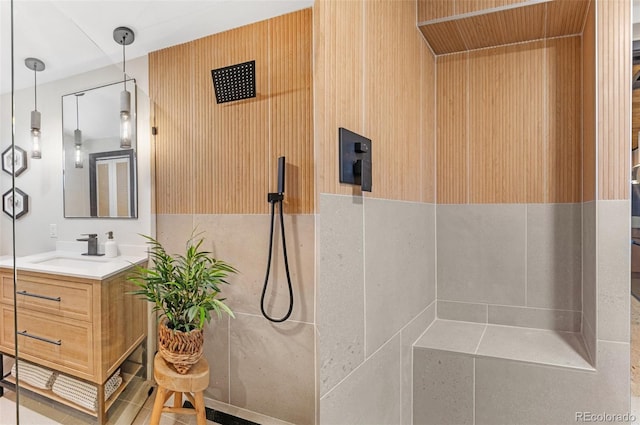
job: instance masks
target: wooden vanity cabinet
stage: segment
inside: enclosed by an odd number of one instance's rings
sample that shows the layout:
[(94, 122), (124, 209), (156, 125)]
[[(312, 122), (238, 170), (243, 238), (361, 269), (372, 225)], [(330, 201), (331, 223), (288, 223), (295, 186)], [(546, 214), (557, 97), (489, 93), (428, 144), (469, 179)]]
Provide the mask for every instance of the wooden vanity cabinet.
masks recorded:
[[(94, 384), (98, 387), (98, 400), (103, 399), (104, 385), (108, 379), (137, 348), (143, 347), (146, 340), (147, 324), (146, 301), (127, 293), (135, 289), (134, 285), (126, 280), (131, 268), (103, 280), (26, 271), (18, 271), (16, 294), (17, 305), (18, 349), (19, 357), (24, 360)], [(0, 268), (0, 353), (11, 356), (15, 356), (13, 273), (11, 269)], [(105, 419), (107, 410), (129, 382), (130, 375), (136, 371), (122, 367), (123, 385), (106, 403), (99, 403), (98, 412), (93, 412), (61, 399), (50, 391), (34, 389), (29, 389), (69, 405), (98, 418), (101, 424)], [(139, 362), (142, 369), (144, 362)]]

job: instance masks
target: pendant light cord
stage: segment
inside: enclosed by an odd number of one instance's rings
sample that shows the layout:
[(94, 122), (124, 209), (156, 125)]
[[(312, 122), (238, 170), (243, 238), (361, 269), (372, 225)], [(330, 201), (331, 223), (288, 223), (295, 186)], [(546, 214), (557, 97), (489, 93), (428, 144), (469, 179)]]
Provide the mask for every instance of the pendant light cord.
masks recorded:
[(37, 64), (34, 64), (34, 69), (33, 67), (34, 73), (34, 110), (37, 111)]
[(78, 101), (79, 96), (77, 94), (75, 95), (76, 99), (76, 130), (80, 129), (79, 128), (79, 99)]
[(125, 44), (126, 38), (124, 35), (121, 42), (122, 46), (123, 68), (123, 85), (125, 92), (126, 90), (126, 69), (125, 50)]

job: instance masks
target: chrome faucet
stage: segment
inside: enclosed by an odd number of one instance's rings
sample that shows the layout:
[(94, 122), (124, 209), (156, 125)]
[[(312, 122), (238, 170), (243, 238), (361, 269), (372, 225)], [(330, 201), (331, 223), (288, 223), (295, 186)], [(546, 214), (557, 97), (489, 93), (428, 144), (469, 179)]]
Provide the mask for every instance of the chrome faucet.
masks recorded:
[(98, 243), (97, 234), (82, 234), (88, 237), (86, 238), (80, 238), (76, 240), (79, 241), (87, 241), (88, 243), (88, 252), (86, 253), (81, 254), (83, 255), (94, 256), (100, 256), (105, 254), (98, 254), (97, 250), (98, 246)]

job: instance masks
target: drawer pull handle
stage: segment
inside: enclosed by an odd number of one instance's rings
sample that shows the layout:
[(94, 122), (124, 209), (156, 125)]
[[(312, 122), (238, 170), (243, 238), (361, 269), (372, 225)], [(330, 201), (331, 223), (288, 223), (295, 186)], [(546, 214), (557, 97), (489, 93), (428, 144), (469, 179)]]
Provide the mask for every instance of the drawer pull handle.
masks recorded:
[(47, 300), (60, 302), (61, 301), (61, 297), (51, 297), (43, 295), (36, 294), (30, 293), (26, 291), (17, 291), (17, 294), (31, 297), (43, 299)]
[(31, 338), (45, 342), (56, 345), (60, 346), (62, 342), (61, 340), (54, 340), (30, 334), (25, 330), (23, 331), (18, 331), (18, 334)]

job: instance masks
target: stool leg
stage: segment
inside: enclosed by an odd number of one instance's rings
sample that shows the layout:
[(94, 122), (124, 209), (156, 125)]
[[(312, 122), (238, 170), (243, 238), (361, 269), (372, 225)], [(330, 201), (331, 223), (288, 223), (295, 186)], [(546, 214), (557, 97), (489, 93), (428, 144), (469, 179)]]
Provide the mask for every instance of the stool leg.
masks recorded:
[(165, 395), (167, 391), (164, 387), (158, 386), (153, 408), (150, 420), (149, 425), (158, 425), (164, 404), (165, 400)]
[(203, 392), (199, 391), (194, 394), (195, 402), (196, 417), (197, 421), (197, 425), (206, 425), (207, 420), (206, 419), (206, 413), (205, 409)]
[(182, 407), (182, 393), (180, 392), (175, 392), (174, 395), (174, 407), (178, 408)]

